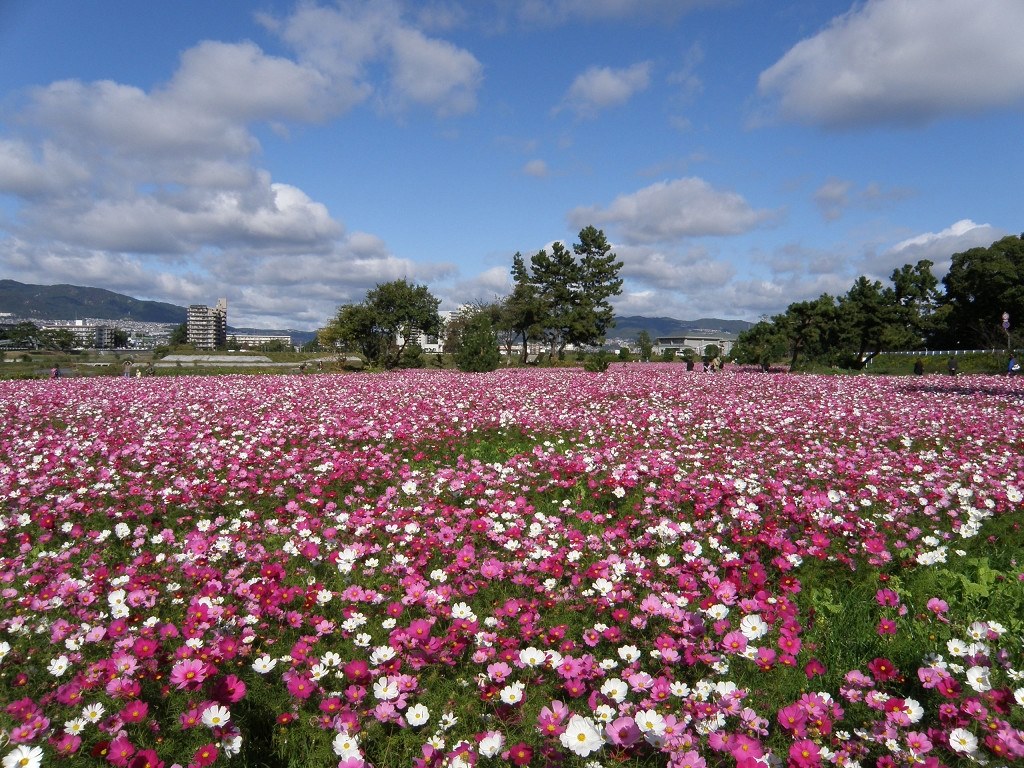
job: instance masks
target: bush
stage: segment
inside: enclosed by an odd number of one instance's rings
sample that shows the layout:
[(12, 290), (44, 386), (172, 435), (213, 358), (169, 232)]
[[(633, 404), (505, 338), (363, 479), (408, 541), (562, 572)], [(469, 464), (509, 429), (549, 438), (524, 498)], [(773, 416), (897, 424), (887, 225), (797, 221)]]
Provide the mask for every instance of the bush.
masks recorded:
[(584, 369), (589, 372), (602, 372), (607, 371), (610, 363), (610, 358), (607, 352), (602, 349), (584, 361)]
[(497, 337), (489, 317), (483, 313), (478, 313), (468, 320), (461, 334), (461, 344), (455, 355), (455, 361), (459, 370), (466, 372), (483, 372), (495, 370), (499, 365), (501, 360)]

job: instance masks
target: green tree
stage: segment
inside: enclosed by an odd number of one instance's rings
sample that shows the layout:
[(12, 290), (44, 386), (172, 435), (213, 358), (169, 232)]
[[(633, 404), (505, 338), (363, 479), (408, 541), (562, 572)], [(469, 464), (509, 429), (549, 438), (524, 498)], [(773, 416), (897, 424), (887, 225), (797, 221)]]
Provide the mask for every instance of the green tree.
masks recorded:
[(9, 327), (0, 329), (0, 338), (6, 339), (12, 342), (13, 346), (24, 347), (30, 347), (36, 350), (39, 346), (39, 339), (40, 329), (33, 323), (24, 321)]
[(47, 329), (40, 331), (38, 337), (39, 343), (42, 348), (63, 351), (69, 351), (76, 347), (78, 343), (77, 337), (69, 328), (60, 328), (58, 329)]
[(640, 360), (647, 362), (651, 360), (653, 349), (653, 341), (651, 336), (647, 330), (641, 330), (637, 336), (636, 340), (639, 351)]
[(900, 305), (895, 289), (885, 287), (878, 281), (870, 281), (866, 276), (860, 276), (848, 292), (838, 300), (836, 316), (840, 346), (853, 358), (846, 361), (851, 367), (862, 368), (884, 349), (900, 349), (913, 348), (918, 337), (906, 324), (907, 314)]
[(780, 328), (773, 321), (762, 319), (752, 327), (740, 333), (732, 348), (731, 355), (736, 362), (745, 365), (754, 364), (759, 366), (766, 371), (770, 368), (772, 364), (780, 360), (787, 354), (787, 341)]
[(933, 262), (923, 258), (914, 265), (906, 264), (892, 272), (890, 277), (901, 317), (900, 321), (916, 338), (914, 347), (924, 343), (935, 337), (938, 331), (944, 327), (948, 308), (942, 305), (942, 293), (938, 288), (939, 282), (932, 272)]
[(175, 328), (171, 333), (168, 342), (169, 346), (174, 347), (187, 345), (188, 341), (187, 323), (182, 323)]
[(1002, 313), (1009, 313), (1011, 324), (1024, 325), (1024, 238), (1016, 236), (1007, 236), (985, 248), (974, 248), (953, 255), (950, 269), (942, 281), (945, 289), (944, 303), (948, 308), (945, 328), (935, 335), (946, 345), (961, 344), (964, 348), (999, 346), (1007, 343), (1007, 335), (1002, 327)]
[(122, 349), (128, 346), (130, 336), (127, 331), (119, 328), (114, 328), (111, 333), (112, 347)]
[(544, 311), (537, 287), (533, 284), (523, 256), (518, 252), (513, 256), (512, 275), (514, 283), (513, 293), (504, 301), (504, 311), (499, 323), (499, 329), (508, 332), (514, 340), (518, 336), (522, 345), (522, 363), (527, 361), (530, 342), (542, 340)]
[(831, 342), (835, 329), (835, 300), (826, 293), (815, 300), (798, 302), (790, 304), (785, 313), (773, 318), (786, 342), (790, 357), (789, 366), (791, 370), (795, 369), (802, 354), (809, 360), (822, 359), (835, 347)]
[(498, 340), (490, 314), (485, 311), (478, 311), (468, 317), (462, 330), (460, 347), (455, 354), (456, 365), (461, 371), (472, 372), (483, 372), (496, 370), (501, 360)]
[(394, 368), (401, 364), (406, 367), (411, 361), (420, 357), (411, 353), (403, 356), (416, 334), (439, 335), (441, 322), (437, 309), (440, 303), (425, 286), (414, 285), (403, 279), (379, 284), (369, 291), (361, 304), (340, 306), (336, 317), (317, 334), (321, 344), (332, 349), (343, 344), (358, 349), (370, 363), (389, 369)]
[(531, 258), (529, 272), (518, 253), (513, 265), (513, 276), (518, 286), (522, 285), (521, 298), (529, 302), (530, 309), (537, 313), (530, 328), (547, 343), (550, 356), (557, 352), (560, 358), (568, 344), (580, 346), (599, 346), (614, 323), (613, 309), (608, 299), (621, 293), (622, 281), (618, 276), (622, 264), (611, 249), (603, 232), (589, 225), (580, 231), (579, 240), (570, 252), (559, 242), (553, 243), (550, 253), (544, 248)]

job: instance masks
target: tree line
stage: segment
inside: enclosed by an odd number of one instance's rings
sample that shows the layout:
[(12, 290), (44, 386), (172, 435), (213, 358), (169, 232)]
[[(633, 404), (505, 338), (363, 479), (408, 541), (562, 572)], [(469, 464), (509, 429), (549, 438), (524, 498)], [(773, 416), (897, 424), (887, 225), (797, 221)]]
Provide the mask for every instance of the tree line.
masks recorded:
[(894, 269), (887, 284), (860, 275), (845, 295), (823, 294), (816, 299), (791, 303), (783, 313), (767, 317), (739, 335), (731, 355), (736, 362), (766, 366), (785, 359), (792, 369), (809, 362), (859, 369), (882, 351), (933, 349), (1014, 348), (1015, 324), (1024, 324), (1024, 236), (1007, 236), (986, 247), (977, 247), (953, 255), (950, 268), (940, 282), (931, 271), (935, 264), (926, 259)]
[(388, 369), (422, 366), (422, 350), (414, 341), (420, 333), (440, 339), (444, 352), (452, 354), (459, 369), (470, 371), (492, 370), (499, 365), (501, 348), (510, 358), (517, 348), (524, 363), (528, 359), (531, 343), (545, 347), (549, 358), (562, 355), (567, 345), (600, 346), (614, 322), (610, 298), (621, 293), (622, 281), (618, 276), (621, 265), (602, 231), (591, 226), (581, 229), (578, 242), (567, 249), (560, 241), (526, 259), (520, 252), (513, 256), (511, 270), (513, 289), (510, 295), (490, 301), (478, 301), (464, 308), (448, 324), (442, 324), (438, 310), (440, 303), (427, 288), (402, 279), (376, 285), (360, 303), (342, 305), (335, 316), (317, 335), (321, 346), (360, 352), (371, 364)]

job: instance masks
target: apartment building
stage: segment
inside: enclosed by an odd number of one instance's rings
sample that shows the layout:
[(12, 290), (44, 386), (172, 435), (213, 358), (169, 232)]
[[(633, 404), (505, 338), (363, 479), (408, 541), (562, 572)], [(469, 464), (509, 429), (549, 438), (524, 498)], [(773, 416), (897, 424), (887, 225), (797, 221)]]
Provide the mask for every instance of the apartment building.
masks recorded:
[(220, 298), (214, 308), (203, 305), (190, 305), (187, 311), (187, 342), (197, 349), (217, 349), (227, 345), (227, 298)]

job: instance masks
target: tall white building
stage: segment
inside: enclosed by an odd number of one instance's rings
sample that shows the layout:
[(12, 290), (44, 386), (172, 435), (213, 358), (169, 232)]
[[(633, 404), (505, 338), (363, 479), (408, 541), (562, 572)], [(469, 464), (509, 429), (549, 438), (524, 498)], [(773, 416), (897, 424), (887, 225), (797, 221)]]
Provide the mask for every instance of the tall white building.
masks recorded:
[(216, 307), (210, 307), (203, 305), (190, 305), (187, 312), (187, 342), (197, 349), (214, 349), (226, 346), (227, 342), (227, 298), (219, 298)]

